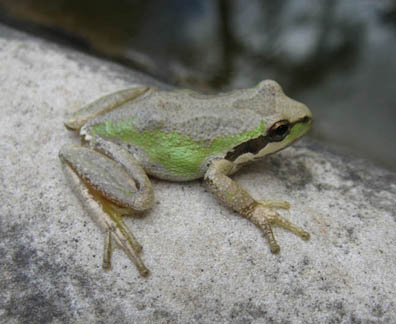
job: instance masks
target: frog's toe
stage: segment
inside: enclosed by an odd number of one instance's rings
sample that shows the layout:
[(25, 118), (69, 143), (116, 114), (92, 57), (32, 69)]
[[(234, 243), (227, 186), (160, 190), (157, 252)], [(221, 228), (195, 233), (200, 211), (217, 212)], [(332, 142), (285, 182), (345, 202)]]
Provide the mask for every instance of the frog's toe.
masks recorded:
[(273, 215), (277, 214), (270, 209), (263, 206), (264, 205), (258, 204), (252, 213), (250, 220), (257, 226), (260, 228), (266, 237), (270, 246), (270, 249), (272, 253), (276, 254), (280, 252), (280, 248), (273, 234), (271, 220)]
[[(277, 225), (282, 227), (290, 231), (299, 236), (304, 240), (308, 240), (310, 237), (309, 233), (294, 224), (270, 208), (266, 207), (269, 206), (258, 201), (257, 205), (251, 214), (250, 220), (263, 231), (269, 243), (271, 252), (275, 254), (280, 252), (280, 248), (276, 241), (272, 231), (272, 225)], [(278, 207), (278, 204), (275, 205)]]
[(270, 200), (265, 200), (267, 201), (259, 200), (261, 201), (257, 201), (257, 202), (265, 207), (270, 208), (278, 208), (288, 210), (290, 209), (290, 203), (286, 201)]
[(111, 264), (112, 246), (112, 242), (111, 233), (112, 232), (108, 231), (105, 236), (104, 245), (103, 261), (102, 266), (103, 270), (107, 270), (106, 271), (111, 269)]
[(275, 212), (275, 216), (271, 217), (270, 220), (271, 223), (282, 227), (290, 231), (299, 236), (304, 240), (308, 240), (310, 238), (310, 234), (300, 227), (291, 222), (279, 214)]

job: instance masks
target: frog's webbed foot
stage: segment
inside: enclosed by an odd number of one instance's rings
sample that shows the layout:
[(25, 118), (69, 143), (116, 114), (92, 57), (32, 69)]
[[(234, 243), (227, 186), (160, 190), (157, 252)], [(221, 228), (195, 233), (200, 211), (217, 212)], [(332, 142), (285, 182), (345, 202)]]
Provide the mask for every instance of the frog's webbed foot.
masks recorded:
[(247, 191), (243, 189), (240, 185), (227, 176), (231, 171), (233, 167), (232, 162), (224, 160), (213, 161), (206, 174), (205, 179), (211, 190), (221, 201), (244, 217), (248, 219), (261, 229), (267, 238), (269, 243), (270, 247), (272, 253), (278, 253), (280, 248), (275, 239), (272, 230), (273, 225), (280, 226), (296, 234), (305, 240), (309, 240), (310, 234), (286, 219), (274, 210), (274, 208), (290, 209), (290, 203), (282, 201), (261, 201), (253, 199)]
[(272, 209), (273, 207), (284, 208), (283, 204), (280, 206), (271, 202), (262, 202), (256, 201), (256, 203), (252, 210), (246, 217), (262, 230), (267, 238), (272, 253), (279, 253), (280, 248), (275, 239), (272, 230), (272, 225), (277, 225), (286, 229), (301, 237), (304, 240), (308, 240), (310, 237), (309, 233), (294, 224)]
[[(124, 233), (117, 228), (111, 227), (113, 228), (109, 229), (105, 235), (104, 246), (103, 261), (102, 266), (105, 271), (111, 269), (111, 257), (113, 249), (112, 243), (113, 239), (117, 244), (128, 256), (136, 266), (141, 276), (148, 276), (149, 272), (148, 268), (144, 264), (139, 255), (139, 253), (142, 249), (141, 245), (139, 244), (130, 232), (127, 234)], [(124, 224), (121, 226), (125, 226)]]
[(149, 271), (144, 264), (138, 254), (142, 251), (142, 247), (128, 228), (124, 223), (120, 214), (115, 211), (107, 212), (100, 217), (108, 218), (104, 220), (105, 222), (105, 236), (104, 245), (103, 262), (102, 266), (105, 271), (111, 269), (111, 257), (113, 249), (113, 239), (117, 244), (129, 257), (133, 262), (142, 276), (147, 276), (149, 273)]

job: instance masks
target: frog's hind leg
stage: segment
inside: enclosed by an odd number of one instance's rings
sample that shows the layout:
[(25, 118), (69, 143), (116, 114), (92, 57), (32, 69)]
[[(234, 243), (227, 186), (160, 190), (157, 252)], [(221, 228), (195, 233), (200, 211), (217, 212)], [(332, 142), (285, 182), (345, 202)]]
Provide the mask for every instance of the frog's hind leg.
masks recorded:
[(143, 263), (139, 255), (142, 248), (123, 221), (122, 216), (126, 214), (143, 212), (152, 206), (153, 198), (153, 193), (150, 181), (144, 171), (130, 154), (113, 143), (104, 143), (100, 148), (108, 154), (106, 155), (90, 148), (71, 145), (62, 147), (59, 155), (64, 167), (65, 173), (74, 191), (81, 201), (91, 217), (98, 223), (106, 235), (103, 267), (106, 269), (110, 268), (110, 263), (112, 247), (112, 238), (120, 246), (133, 262), (142, 276), (148, 275), (149, 271)]
[(143, 86), (135, 86), (114, 92), (101, 97), (98, 99), (86, 105), (81, 108), (76, 112), (64, 123), (67, 128), (73, 130), (77, 130), (81, 128), (88, 120), (117, 108), (128, 101), (132, 101), (138, 98), (150, 94), (157, 89), (153, 87)]

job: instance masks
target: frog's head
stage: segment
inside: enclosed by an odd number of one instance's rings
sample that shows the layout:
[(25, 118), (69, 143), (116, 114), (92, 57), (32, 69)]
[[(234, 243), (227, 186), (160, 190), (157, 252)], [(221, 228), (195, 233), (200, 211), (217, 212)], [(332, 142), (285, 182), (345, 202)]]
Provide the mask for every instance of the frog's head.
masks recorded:
[(261, 120), (261, 125), (263, 125), (263, 132), (258, 136), (253, 137), (235, 147), (229, 152), (225, 158), (234, 162), (235, 166), (237, 167), (250, 161), (259, 159), (265, 156), (276, 152), (290, 145), (301, 137), (310, 129), (312, 122), (312, 116), (311, 112), (307, 106), (292, 99), (286, 96), (282, 90), (279, 84), (274, 81), (268, 80), (260, 82), (253, 90), (255, 91), (254, 99), (249, 109), (254, 110)]

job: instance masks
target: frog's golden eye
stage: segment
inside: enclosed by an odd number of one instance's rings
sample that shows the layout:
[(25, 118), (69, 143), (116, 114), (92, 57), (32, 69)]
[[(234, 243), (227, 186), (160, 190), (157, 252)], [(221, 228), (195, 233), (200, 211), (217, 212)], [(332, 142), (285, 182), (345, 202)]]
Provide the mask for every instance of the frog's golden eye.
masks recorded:
[(290, 129), (290, 125), (289, 121), (285, 120), (282, 120), (277, 122), (269, 129), (268, 135), (269, 141), (273, 142), (277, 142), (283, 140), (289, 133)]

